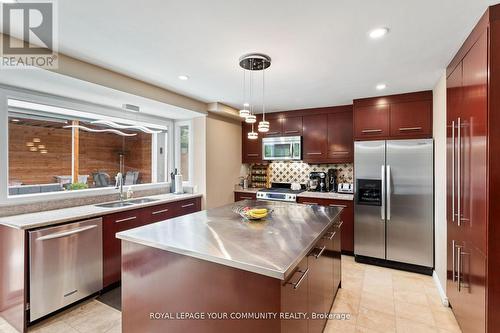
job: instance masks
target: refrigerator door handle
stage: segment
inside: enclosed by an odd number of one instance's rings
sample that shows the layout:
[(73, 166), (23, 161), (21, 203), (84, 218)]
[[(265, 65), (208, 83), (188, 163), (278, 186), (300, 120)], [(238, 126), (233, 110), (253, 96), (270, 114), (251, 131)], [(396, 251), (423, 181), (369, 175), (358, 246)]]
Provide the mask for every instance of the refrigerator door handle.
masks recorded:
[(387, 210), (387, 214), (386, 212), (387, 217), (386, 218), (388, 222), (391, 218), (391, 169), (390, 165), (387, 165), (386, 169), (387, 171), (387, 182), (386, 186), (387, 186), (386, 192), (387, 196), (386, 202)]
[(381, 185), (382, 183), (381, 190), (382, 199), (381, 212), (381, 219), (385, 221), (385, 204), (386, 206), (385, 194), (386, 190), (385, 189), (385, 167), (383, 164), (381, 167)]

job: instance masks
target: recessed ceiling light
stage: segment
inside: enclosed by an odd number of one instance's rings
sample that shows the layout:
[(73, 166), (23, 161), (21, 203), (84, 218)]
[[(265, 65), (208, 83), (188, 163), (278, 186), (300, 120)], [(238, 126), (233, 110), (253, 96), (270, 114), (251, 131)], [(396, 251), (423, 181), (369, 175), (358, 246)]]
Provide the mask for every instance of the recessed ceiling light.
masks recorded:
[(248, 103), (244, 103), (243, 105), (244, 107), (248, 107), (251, 105)]
[(378, 90), (383, 90), (387, 87), (386, 84), (382, 83), (378, 84), (376, 86), (377, 91)]
[(386, 35), (389, 31), (389, 29), (385, 27), (381, 27), (383, 28), (378, 28), (374, 29), (369, 32), (369, 36), (373, 39), (377, 39), (382, 37)]
[(183, 80), (187, 80), (190, 78), (186, 75), (180, 75), (179, 74), (178, 79)]

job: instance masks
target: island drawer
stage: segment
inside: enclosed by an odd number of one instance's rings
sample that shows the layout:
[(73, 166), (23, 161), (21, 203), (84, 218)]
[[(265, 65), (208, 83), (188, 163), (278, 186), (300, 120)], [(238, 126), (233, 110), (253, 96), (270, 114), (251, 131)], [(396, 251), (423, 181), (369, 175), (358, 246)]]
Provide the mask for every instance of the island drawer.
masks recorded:
[(256, 193), (238, 192), (234, 192), (234, 200), (235, 202), (243, 200), (255, 200), (256, 198)]

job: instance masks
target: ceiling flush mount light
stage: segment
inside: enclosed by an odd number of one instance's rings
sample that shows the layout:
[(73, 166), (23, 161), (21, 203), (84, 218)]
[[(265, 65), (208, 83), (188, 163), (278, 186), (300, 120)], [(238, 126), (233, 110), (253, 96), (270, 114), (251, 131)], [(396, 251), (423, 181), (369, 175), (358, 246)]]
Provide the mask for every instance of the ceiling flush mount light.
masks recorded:
[(380, 27), (382, 28), (377, 28), (372, 30), (369, 32), (369, 36), (373, 39), (378, 39), (386, 35), (389, 31), (389, 29), (385, 27)]
[(377, 91), (378, 90), (382, 90), (386, 89), (387, 85), (386, 87), (386, 84), (382, 83), (378, 84), (376, 86)]
[(242, 111), (240, 109), (240, 116), (245, 118), (246, 123), (252, 124), (252, 131), (248, 133), (248, 139), (258, 139), (258, 133), (254, 131), (253, 125), (257, 120), (254, 111), (255, 104), (253, 101), (253, 89), (254, 85), (253, 78), (254, 72), (258, 71), (262, 71), (262, 121), (259, 122), (258, 127), (259, 132), (269, 132), (269, 122), (265, 120), (265, 69), (269, 68), (271, 64), (271, 58), (265, 54), (257, 53), (251, 53), (240, 57), (239, 62), (240, 67), (243, 69), (243, 100), (247, 101), (247, 95), (246, 72), (249, 71), (249, 102), (244, 102)]
[(189, 79), (189, 76), (185, 75), (180, 75), (179, 74), (178, 79), (181, 80), (185, 81)]

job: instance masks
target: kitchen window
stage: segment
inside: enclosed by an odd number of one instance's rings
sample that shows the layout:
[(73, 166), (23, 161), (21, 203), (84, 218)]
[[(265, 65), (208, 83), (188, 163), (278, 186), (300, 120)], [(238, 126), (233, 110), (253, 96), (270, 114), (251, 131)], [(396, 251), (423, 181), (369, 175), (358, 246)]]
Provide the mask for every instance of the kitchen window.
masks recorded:
[(192, 179), (193, 169), (192, 160), (193, 162), (192, 151), (193, 150), (192, 143), (192, 125), (191, 121), (180, 121), (175, 123), (176, 141), (175, 139), (176, 160), (176, 168), (183, 177), (183, 182), (190, 183)]
[(91, 189), (114, 189), (117, 175), (122, 174), (125, 186), (150, 184), (166, 182), (168, 173), (168, 127), (148, 124), (127, 119), (112, 118), (74, 110), (18, 100), (8, 99), (8, 172), (7, 177), (8, 197), (17, 197), (29, 194), (44, 194), (52, 192), (73, 192)]

